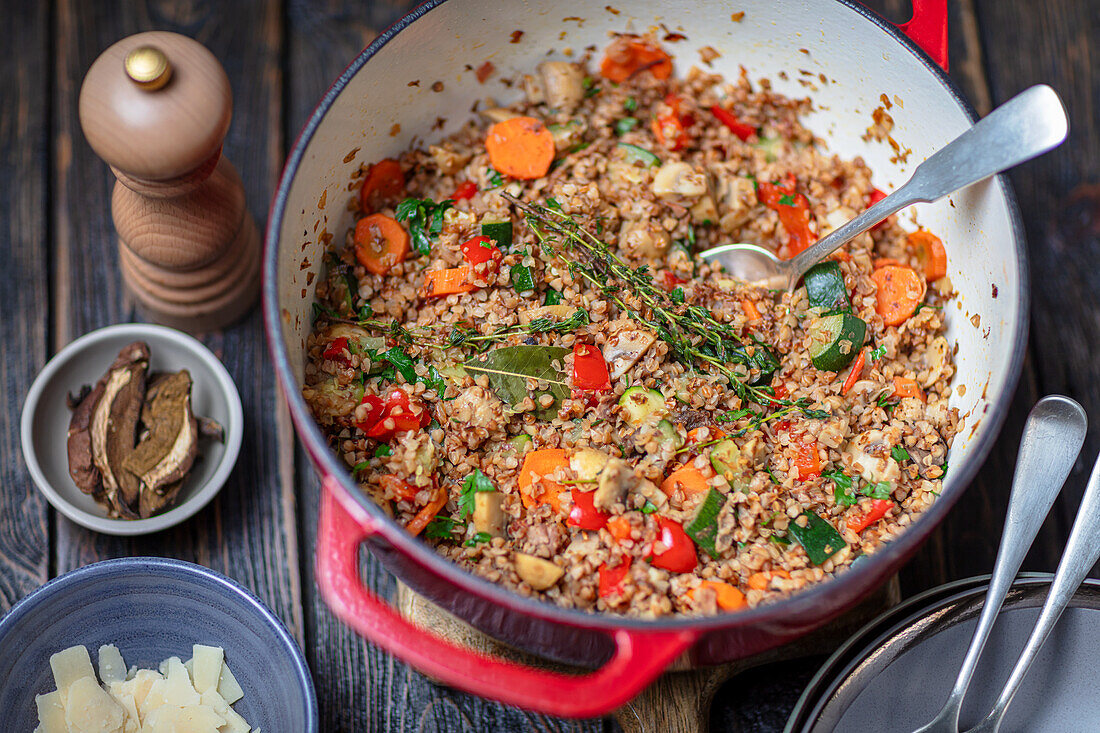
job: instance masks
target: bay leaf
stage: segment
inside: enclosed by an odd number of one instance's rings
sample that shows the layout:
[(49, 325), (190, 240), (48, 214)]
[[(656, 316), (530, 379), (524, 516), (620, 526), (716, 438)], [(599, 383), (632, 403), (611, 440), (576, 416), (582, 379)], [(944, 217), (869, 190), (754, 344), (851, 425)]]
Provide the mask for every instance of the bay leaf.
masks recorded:
[[(495, 349), (465, 362), (464, 367), (475, 378), (480, 374), (487, 376), (493, 392), (502, 400), (513, 407), (529, 396), (537, 403), (542, 394), (551, 394), (555, 402), (547, 408), (538, 407), (534, 414), (541, 419), (553, 419), (556, 415), (562, 400), (569, 396), (569, 389), (561, 372), (553, 366), (555, 361), (559, 363), (572, 350), (563, 347), (532, 345), (518, 345)], [(547, 383), (548, 389), (540, 391), (528, 391), (527, 380), (531, 378)]]

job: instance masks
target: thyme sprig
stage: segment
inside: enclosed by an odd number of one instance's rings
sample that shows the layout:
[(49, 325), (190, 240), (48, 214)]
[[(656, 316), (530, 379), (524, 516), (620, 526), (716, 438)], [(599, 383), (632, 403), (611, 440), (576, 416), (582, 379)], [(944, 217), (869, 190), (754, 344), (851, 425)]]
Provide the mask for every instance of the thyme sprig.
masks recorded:
[[(653, 282), (648, 267), (631, 267), (612, 251), (610, 247), (557, 207), (524, 202), (504, 192), (503, 196), (525, 213), (528, 224), (545, 249), (564, 262), (572, 274), (587, 281), (605, 297), (617, 305), (627, 316), (652, 330), (667, 344), (674, 359), (693, 369), (700, 363), (707, 369), (723, 376), (740, 397), (762, 404), (774, 403), (793, 405), (790, 401), (777, 400), (760, 387), (745, 380), (755, 368), (764, 379), (780, 366), (775, 356), (761, 341), (745, 342), (734, 327), (718, 320), (707, 308), (686, 302), (665, 291)], [(741, 365), (745, 372), (734, 370), (730, 365)]]

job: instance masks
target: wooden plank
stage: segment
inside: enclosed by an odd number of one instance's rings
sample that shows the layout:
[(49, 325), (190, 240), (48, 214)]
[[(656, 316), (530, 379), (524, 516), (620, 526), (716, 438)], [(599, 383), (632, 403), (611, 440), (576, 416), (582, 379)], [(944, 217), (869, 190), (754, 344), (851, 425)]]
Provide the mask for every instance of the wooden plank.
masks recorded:
[[(117, 263), (117, 251), (109, 211), (110, 172), (88, 147), (80, 132), (76, 106), (79, 83), (89, 65), (102, 50), (125, 35), (149, 29), (173, 30), (197, 38), (224, 63), (234, 91), (234, 121), (223, 149), (241, 173), (250, 207), (262, 219), (282, 161), (281, 66), (282, 15), (277, 4), (260, 2), (195, 5), (184, 2), (146, 4), (133, 0), (108, 6), (61, 0), (55, 13), (57, 44), (55, 111), (56, 162), (53, 215), (59, 265), (55, 285), (56, 347), (85, 332), (117, 321), (142, 320), (124, 295)], [(216, 500), (193, 519), (171, 531), (132, 540), (96, 535), (58, 518), (56, 560), (58, 573), (103, 558), (137, 554), (168, 555), (205, 564), (241, 581), (270, 606), (301, 638), (300, 581), (291, 465), (284, 457), (290, 453), (291, 437), (285, 420), (277, 420), (278, 395), (267, 359), (259, 310), (240, 324), (223, 332), (205, 335), (204, 340), (223, 361), (238, 384), (244, 405), (246, 438), (236, 471)]]
[[(1033, 287), (1031, 344), (1041, 393), (1063, 393), (1080, 401), (1094, 421), (1100, 416), (1100, 393), (1096, 391), (1100, 370), (1094, 347), (1100, 342), (1100, 307), (1095, 296), (1100, 290), (1100, 131), (1100, 60), (1095, 39), (1100, 38), (1100, 16), (1095, 3), (1084, 0), (1051, 0), (1041, 3), (1007, 3), (977, 0), (977, 8), (994, 103), (1001, 102), (1034, 83), (1048, 83), (1060, 93), (1070, 115), (1070, 137), (1062, 147), (1015, 170), (1011, 175), (1028, 235)], [(1100, 434), (1093, 430), (1054, 510), (1024, 568), (1051, 571), (1056, 564), (1100, 444)]]
[(0, 292), (4, 292), (5, 317), (0, 318), (0, 340), (6, 353), (16, 357), (0, 359), (0, 455), (4, 456), (0, 474), (0, 614), (48, 578), (49, 506), (34, 486), (22, 457), (20, 434), (21, 407), (32, 381), (46, 360), (48, 336), (48, 310), (41, 305), (48, 301), (49, 270), (47, 202), (49, 160), (47, 135), (49, 20), (47, 3), (29, 3), (11, 7), (0, 27), (0, 42), (7, 51), (0, 63), (0, 98), (5, 100), (0, 126), (0, 207), (7, 214), (0, 228), (0, 250), (5, 253), (4, 267), (0, 269)]
[[(565, 721), (522, 712), (435, 685), (426, 678), (356, 636), (332, 616), (316, 593), (312, 559), (307, 550), (303, 564), (309, 655), (318, 689), (325, 691), (320, 700), (322, 730), (374, 730), (397, 731), (430, 730), (467, 731), (599, 731), (604, 729), (603, 721), (583, 722)], [(374, 36), (417, 3), (403, 1), (360, 3), (331, 1), (318, 3), (291, 2), (288, 7), (288, 36), (287, 81), (289, 90), (288, 139), (292, 140), (329, 84)], [(303, 453), (298, 454), (303, 546), (310, 549), (315, 545), (319, 484)], [(364, 558), (363, 578), (373, 590), (392, 598), (393, 581), (372, 557)]]

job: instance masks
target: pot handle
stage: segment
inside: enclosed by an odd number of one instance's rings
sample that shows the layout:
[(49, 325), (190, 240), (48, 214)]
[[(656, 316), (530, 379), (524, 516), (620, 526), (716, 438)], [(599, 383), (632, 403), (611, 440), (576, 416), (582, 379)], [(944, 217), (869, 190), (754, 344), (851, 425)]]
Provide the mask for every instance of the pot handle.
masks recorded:
[(949, 66), (948, 51), (948, 15), (947, 0), (913, 0), (913, 17), (907, 22), (897, 26), (904, 33), (923, 50), (946, 72)]
[(318, 532), (317, 563), (318, 582), (322, 594), (334, 614), (361, 635), (427, 675), (450, 686), (511, 705), (551, 715), (577, 718), (602, 716), (632, 699), (698, 639), (698, 631), (644, 632), (620, 629), (613, 633), (617, 651), (604, 666), (586, 675), (564, 675), (486, 656), (452, 643), (408, 621), (385, 601), (364, 587), (359, 576), (359, 549), (362, 542), (379, 532), (374, 520), (349, 498), (336, 479), (326, 476), (323, 487)]

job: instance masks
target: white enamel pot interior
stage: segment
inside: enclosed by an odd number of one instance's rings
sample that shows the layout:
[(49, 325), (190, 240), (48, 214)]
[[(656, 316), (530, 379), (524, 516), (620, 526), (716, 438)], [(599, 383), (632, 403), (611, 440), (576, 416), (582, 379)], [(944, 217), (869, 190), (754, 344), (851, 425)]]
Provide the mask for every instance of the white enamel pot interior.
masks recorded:
[[(751, 79), (770, 78), (776, 91), (814, 99), (814, 110), (804, 121), (841, 157), (861, 156), (875, 171), (875, 185), (887, 192), (908, 178), (915, 166), (971, 125), (973, 114), (942, 71), (888, 23), (843, 0), (743, 0), (735, 8), (745, 14), (735, 23), (728, 5), (682, 0), (631, 2), (610, 13), (604, 0), (532, 3), (483, 0), (447, 0), (423, 5), (373, 42), (328, 91), (293, 148), (272, 207), (266, 238), (264, 304), (274, 361), (299, 434), (326, 481), (333, 507), (352, 516), (368, 545), (401, 579), (474, 625), (510, 643), (550, 657), (590, 665), (622, 658), (624, 635), (674, 634), (688, 664), (709, 664), (747, 656), (810, 631), (855, 603), (896, 570), (940, 521), (976, 473), (1003, 420), (1019, 372), (1026, 339), (1027, 286), (1023, 236), (1011, 191), (1002, 176), (979, 184), (934, 205), (920, 206), (905, 215), (943, 236), (949, 255), (949, 276), (960, 296), (947, 307), (949, 340), (957, 345), (957, 373), (952, 401), (967, 421), (952, 445), (943, 495), (900, 538), (838, 577), (776, 603), (748, 611), (702, 619), (632, 620), (565, 610), (517, 596), (458, 569), (391, 521), (357, 489), (342, 461), (330, 451), (300, 394), (314, 291), (328, 234), (340, 240), (354, 222), (346, 207), (352, 175), (360, 166), (448, 134), (469, 118), (473, 101), (490, 95), (509, 103), (519, 92), (500, 83), (500, 78), (531, 70), (540, 61), (607, 45), (609, 31), (646, 31), (661, 23), (687, 38), (669, 45), (678, 73), (699, 62), (698, 49), (707, 45), (720, 52), (712, 68), (734, 78), (743, 64)], [(359, 631), (436, 677), (506, 701), (562, 714), (589, 714), (600, 707), (573, 708), (501, 692), (462, 678), (439, 654), (415, 653), (385, 625), (358, 617), (381, 612), (376, 605), (339, 602), (329, 593), (330, 606)], [(910, 153), (902, 163), (888, 144), (862, 140), (883, 94), (892, 101), (893, 139)], [(481, 85), (472, 71), (489, 59), (499, 72)], [(322, 585), (331, 569), (321, 557)]]

